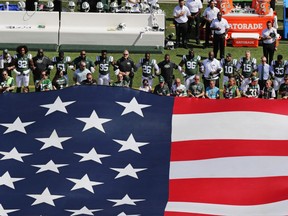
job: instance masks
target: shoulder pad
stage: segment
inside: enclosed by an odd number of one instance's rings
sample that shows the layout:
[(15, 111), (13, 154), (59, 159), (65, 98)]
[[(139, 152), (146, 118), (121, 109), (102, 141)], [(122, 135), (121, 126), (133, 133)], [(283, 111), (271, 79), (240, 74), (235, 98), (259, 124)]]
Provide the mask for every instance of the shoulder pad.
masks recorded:
[(65, 61), (67, 62), (71, 62), (71, 57), (70, 56), (66, 56)]
[(152, 64), (157, 64), (155, 59), (153, 59), (151, 60)]
[(198, 55), (197, 58), (198, 62), (199, 61), (201, 60), (201, 56)]
[(237, 63), (237, 59), (233, 59), (233, 65), (236, 65)]
[(187, 59), (185, 54), (184, 56), (183, 54), (182, 59), (184, 61)]
[(256, 58), (252, 58), (252, 61), (255, 65), (257, 61)]

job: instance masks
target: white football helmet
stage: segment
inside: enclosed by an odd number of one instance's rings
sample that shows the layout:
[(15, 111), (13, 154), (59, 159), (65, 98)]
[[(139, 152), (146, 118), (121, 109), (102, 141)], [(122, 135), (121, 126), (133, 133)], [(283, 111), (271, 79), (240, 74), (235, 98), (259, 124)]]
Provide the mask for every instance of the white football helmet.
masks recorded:
[(125, 6), (125, 11), (127, 12), (131, 12), (132, 8), (130, 4), (128, 2)]
[(82, 8), (84, 11), (85, 12), (89, 12), (90, 8), (90, 6), (88, 2), (83, 2), (82, 4)]
[(124, 31), (126, 28), (126, 24), (125, 23), (121, 23), (117, 26), (117, 30), (122, 31)]
[(23, 1), (20, 1), (17, 3), (19, 10), (24, 11), (25, 11), (26, 5), (27, 4)]
[(54, 9), (54, 5), (53, 1), (48, 1), (46, 6), (48, 11), (53, 11)]
[(140, 11), (143, 13), (150, 13), (150, 7), (147, 3), (143, 2), (144, 3), (140, 3), (139, 7), (140, 5)]
[(171, 50), (175, 49), (174, 48), (174, 42), (172, 41), (168, 41), (166, 44), (166, 49)]
[(118, 11), (118, 6), (117, 2), (113, 1), (115, 2), (111, 2), (110, 7), (110, 12), (114, 13)]
[(101, 2), (97, 2), (96, 6), (97, 12), (101, 12), (100, 13), (104, 11), (104, 6), (102, 2), (100, 1)]
[(68, 7), (70, 12), (74, 12), (75, 8), (75, 2), (73, 1), (69, 1), (68, 3)]

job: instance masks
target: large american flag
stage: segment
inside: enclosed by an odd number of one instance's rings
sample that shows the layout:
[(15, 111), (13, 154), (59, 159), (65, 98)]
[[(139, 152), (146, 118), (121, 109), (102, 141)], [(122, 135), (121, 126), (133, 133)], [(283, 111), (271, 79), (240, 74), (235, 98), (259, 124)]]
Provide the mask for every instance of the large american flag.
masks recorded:
[(278, 100), (273, 101), (252, 99), (224, 100), (199, 100), (184, 98), (161, 97), (147, 93), (124, 88), (96, 86), (79, 86), (51, 92), (22, 94), (4, 94), (0, 96), (0, 215), (38, 216), (93, 215), (121, 216), (130, 215), (154, 216), (169, 215), (177, 216), (188, 215), (288, 215), (288, 180), (287, 116), (288, 112), (286, 101)]

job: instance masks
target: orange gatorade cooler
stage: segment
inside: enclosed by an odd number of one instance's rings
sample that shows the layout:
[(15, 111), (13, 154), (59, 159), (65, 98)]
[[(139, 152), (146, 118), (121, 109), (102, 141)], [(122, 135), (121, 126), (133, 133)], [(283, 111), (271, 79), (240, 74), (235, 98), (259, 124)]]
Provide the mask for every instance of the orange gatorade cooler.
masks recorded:
[(258, 0), (256, 4), (256, 9), (255, 9), (257, 13), (257, 14), (261, 15), (265, 15), (269, 14), (270, 10), (270, 0)]
[(217, 6), (222, 14), (224, 15), (230, 12), (233, 8), (233, 6), (232, 1), (228, 0), (218, 0), (217, 2)]

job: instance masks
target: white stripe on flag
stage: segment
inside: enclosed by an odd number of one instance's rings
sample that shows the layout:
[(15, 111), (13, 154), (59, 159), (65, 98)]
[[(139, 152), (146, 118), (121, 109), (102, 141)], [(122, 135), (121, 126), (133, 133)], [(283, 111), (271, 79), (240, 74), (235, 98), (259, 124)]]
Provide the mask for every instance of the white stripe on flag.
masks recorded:
[(170, 162), (170, 179), (202, 178), (237, 178), (260, 177), (284, 176), (288, 176), (288, 157), (282, 156), (247, 156), (245, 157), (235, 157), (219, 158), (202, 160), (188, 161), (182, 161)]
[(288, 138), (287, 128), (288, 122), (288, 116), (276, 114), (257, 112), (218, 112), (216, 113), (173, 115), (172, 120), (172, 141), (198, 140), (211, 139), (227, 139), (270, 140), (287, 140)]
[(265, 216), (288, 215), (288, 200), (283, 201), (258, 205), (245, 205), (241, 206), (231, 205), (209, 204), (201, 203), (196, 203), (174, 202), (168, 202), (165, 211), (176, 212), (194, 213), (211, 214), (215, 215), (238, 216)]

